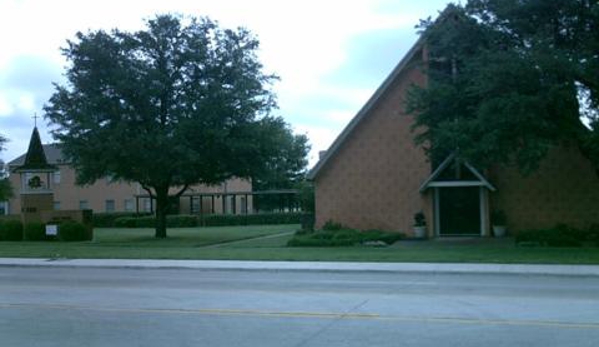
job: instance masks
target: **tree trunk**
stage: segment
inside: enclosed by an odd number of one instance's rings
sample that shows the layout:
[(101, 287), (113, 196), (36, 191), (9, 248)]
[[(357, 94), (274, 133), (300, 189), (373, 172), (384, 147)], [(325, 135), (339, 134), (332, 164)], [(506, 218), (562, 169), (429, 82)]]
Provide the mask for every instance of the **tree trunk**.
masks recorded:
[(167, 238), (166, 223), (166, 217), (167, 215), (169, 202), (168, 197), (168, 186), (166, 187), (156, 187), (156, 221), (155, 238)]

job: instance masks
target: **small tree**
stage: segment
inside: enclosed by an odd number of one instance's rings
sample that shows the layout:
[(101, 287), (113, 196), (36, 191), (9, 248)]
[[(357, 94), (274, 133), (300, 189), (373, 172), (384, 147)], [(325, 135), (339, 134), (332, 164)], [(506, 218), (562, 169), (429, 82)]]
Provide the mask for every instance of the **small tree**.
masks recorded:
[[(268, 115), (275, 105), (274, 96), (267, 86), (277, 77), (263, 73), (257, 57), (258, 42), (247, 29), (222, 29), (210, 19), (185, 19), (178, 16), (160, 15), (146, 22), (146, 30), (130, 33), (117, 30), (77, 33), (75, 41), (69, 41), (63, 53), (71, 64), (66, 70), (67, 85), (55, 85), (56, 91), (45, 108), (46, 116), (56, 128), (52, 135), (63, 144), (63, 151), (77, 170), (77, 183), (88, 184), (108, 175), (125, 181), (138, 182), (156, 202), (156, 237), (166, 237), (166, 218), (169, 202), (178, 197), (193, 183), (217, 184), (232, 177), (249, 178), (264, 170), (264, 165), (273, 161), (280, 153), (270, 137), (286, 124), (280, 119)], [(178, 192), (169, 198), (169, 190), (178, 186)]]
[[(8, 173), (5, 167), (4, 163), (0, 158), (0, 201), (6, 200), (12, 196), (12, 188), (9, 181), (8, 177)], [(6, 143), (7, 139), (0, 134), (0, 151), (4, 150), (4, 144)]]

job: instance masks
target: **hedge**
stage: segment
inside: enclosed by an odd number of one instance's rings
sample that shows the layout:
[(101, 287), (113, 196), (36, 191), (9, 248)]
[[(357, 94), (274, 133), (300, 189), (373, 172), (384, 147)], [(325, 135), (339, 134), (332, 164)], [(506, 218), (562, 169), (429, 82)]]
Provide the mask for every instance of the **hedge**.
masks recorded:
[(67, 221), (62, 223), (58, 225), (58, 239), (61, 241), (84, 241), (92, 239), (92, 235), (91, 230), (87, 228), (84, 224), (77, 222), (71, 221)]
[[(229, 215), (206, 215), (202, 216), (192, 215), (171, 215), (167, 216), (167, 227), (171, 228), (182, 227), (213, 226), (257, 225), (276, 224), (301, 224), (303, 213), (269, 213), (267, 214)], [(150, 228), (155, 227), (155, 216), (150, 216), (136, 217), (126, 216), (117, 218), (113, 222), (113, 227), (130, 228)]]
[(591, 227), (588, 231), (569, 227), (565, 225), (559, 225), (553, 228), (549, 229), (526, 230), (518, 232), (515, 237), (515, 241), (517, 245), (531, 246), (562, 247), (581, 247), (586, 242), (593, 242), (597, 245), (599, 245), (597, 235), (598, 233), (595, 227)]
[(377, 230), (372, 230), (362, 231), (344, 228), (340, 229), (334, 228), (334, 230), (322, 230), (311, 232), (304, 230), (298, 231), (291, 240), (289, 240), (287, 245), (290, 247), (328, 247), (351, 246), (373, 242), (383, 242), (389, 245), (405, 237), (402, 233)]
[(25, 224), (23, 232), (24, 236), (24, 240), (31, 241), (43, 241), (49, 239), (46, 235), (45, 224), (38, 222), (33, 222)]
[(151, 214), (147, 213), (123, 212), (114, 212), (110, 213), (93, 213), (93, 227), (115, 227), (115, 221), (120, 218), (133, 217), (149, 216)]
[(2, 220), (0, 223), (0, 241), (21, 241), (23, 238), (23, 226), (21, 221), (17, 220)]

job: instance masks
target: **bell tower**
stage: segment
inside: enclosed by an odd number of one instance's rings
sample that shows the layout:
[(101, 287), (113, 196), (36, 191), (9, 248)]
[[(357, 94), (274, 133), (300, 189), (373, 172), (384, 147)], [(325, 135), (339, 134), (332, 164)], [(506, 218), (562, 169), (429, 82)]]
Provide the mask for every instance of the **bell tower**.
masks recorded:
[(20, 174), (20, 186), (21, 214), (23, 223), (33, 222), (41, 220), (41, 212), (53, 210), (53, 195), (51, 175), (57, 169), (54, 165), (48, 164), (37, 127), (35, 126), (32, 133), (24, 164), (16, 168), (14, 172)]

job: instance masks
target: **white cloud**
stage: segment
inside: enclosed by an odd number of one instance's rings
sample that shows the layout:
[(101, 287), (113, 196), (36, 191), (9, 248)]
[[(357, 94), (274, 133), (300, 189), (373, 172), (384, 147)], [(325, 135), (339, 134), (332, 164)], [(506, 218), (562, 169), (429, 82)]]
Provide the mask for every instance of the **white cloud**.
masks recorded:
[[(293, 115), (293, 125), (299, 130), (307, 132), (313, 145), (311, 162), (314, 162), (318, 150), (326, 149), (345, 125), (375, 91), (371, 85), (361, 89), (324, 83), (325, 76), (341, 66), (350, 59), (348, 48), (353, 39), (363, 33), (390, 30), (414, 32), (413, 26), (420, 18), (436, 14), (429, 11), (436, 1), (440, 11), (447, 0), (436, 0), (416, 5), (412, 0), (393, 0), (386, 13), (380, 10), (383, 1), (306, 0), (302, 1), (256, 0), (251, 1), (225, 0), (216, 1), (208, 0), (147, 0), (142, 2), (115, 0), (93, 1), (69, 0), (40, 1), (36, 0), (0, 0), (0, 76), (4, 75), (14, 57), (23, 56), (41, 57), (61, 67), (66, 64), (58, 49), (65, 46), (67, 39), (72, 39), (77, 31), (118, 28), (122, 30), (135, 30), (143, 28), (143, 19), (151, 18), (158, 13), (180, 13), (196, 16), (208, 16), (219, 21), (223, 27), (245, 26), (257, 35), (261, 42), (260, 57), (267, 71), (278, 74), (282, 79), (275, 87), (282, 115)], [(51, 95), (31, 94), (7, 94), (0, 91), (0, 116), (6, 116), (20, 110), (30, 114)], [(301, 115), (305, 110), (319, 108), (319, 104), (307, 105), (317, 98), (319, 102), (330, 99), (333, 106), (325, 107), (309, 115)], [(20, 142), (28, 139), (12, 138), (7, 147), (22, 148)], [(330, 128), (317, 122), (319, 118), (332, 124)]]
[(13, 111), (13, 108), (9, 100), (5, 94), (0, 91), (0, 116), (6, 116), (10, 115)]
[(34, 95), (30, 93), (22, 93), (18, 96), (17, 103), (18, 108), (24, 111), (29, 112), (33, 112), (36, 108)]
[(314, 166), (318, 160), (318, 154), (320, 151), (327, 150), (333, 142), (338, 135), (338, 131), (334, 129), (326, 127), (310, 125), (305, 125), (302, 124), (294, 126), (294, 130), (298, 133), (307, 134), (310, 140), (310, 143), (312, 147), (312, 150), (309, 156), (309, 167)]

